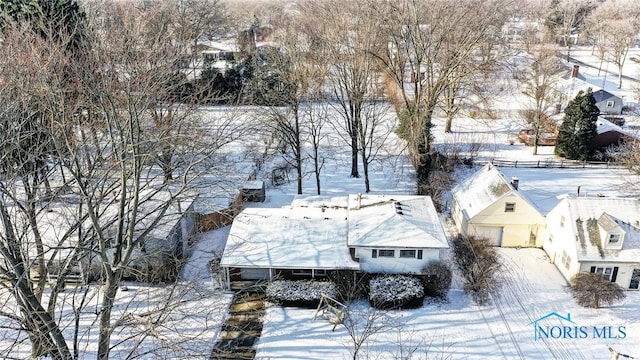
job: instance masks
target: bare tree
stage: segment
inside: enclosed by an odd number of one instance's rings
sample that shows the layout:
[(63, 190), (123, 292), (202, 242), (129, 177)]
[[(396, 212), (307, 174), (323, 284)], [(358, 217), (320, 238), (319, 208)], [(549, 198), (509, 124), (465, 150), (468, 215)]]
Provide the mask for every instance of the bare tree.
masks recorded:
[(529, 125), (533, 130), (534, 141), (533, 142), (533, 155), (537, 155), (538, 145), (542, 134), (545, 130), (549, 131), (549, 126), (548, 115), (551, 115), (552, 110), (559, 101), (556, 89), (556, 85), (565, 69), (556, 56), (555, 46), (541, 45), (534, 51), (529, 70), (525, 72), (522, 81), (523, 92), (530, 100), (530, 104), (525, 111), (525, 119)]
[(254, 101), (270, 106), (266, 111), (267, 117), (265, 125), (272, 131), (279, 143), (284, 159), (296, 170), (297, 186), (297, 193), (302, 195), (304, 143), (305, 139), (302, 113), (301, 108), (307, 102), (318, 98), (327, 70), (325, 65), (316, 63), (316, 54), (320, 51), (309, 35), (298, 31), (303, 28), (292, 19), (289, 23), (275, 35), (280, 44), (280, 49), (273, 49), (267, 56), (266, 62), (257, 70), (253, 80)]
[[(466, 66), (470, 59), (474, 58), (487, 37), (493, 36), (501, 27), (507, 7), (505, 1), (474, 2), (466, 4), (446, 0), (421, 1), (408, 0), (371, 5), (380, 10), (377, 16), (381, 21), (380, 29), (384, 38), (388, 39), (388, 45), (377, 56), (382, 63), (390, 86), (388, 90), (400, 119), (399, 133), (407, 141), (417, 173), (420, 193), (424, 192), (424, 186), (428, 181), (431, 163), (432, 116), (445, 91), (455, 79), (467, 77), (471, 74)], [(464, 28), (457, 24), (465, 24)]]
[(328, 122), (329, 115), (328, 112), (330, 111), (326, 103), (316, 103), (318, 104), (308, 103), (303, 110), (304, 114), (306, 120), (304, 122), (311, 147), (308, 157), (313, 161), (313, 169), (316, 185), (316, 192), (319, 196), (321, 193), (321, 183), (320, 176), (325, 163), (325, 159), (321, 153), (322, 142), (326, 140), (327, 136), (326, 132), (322, 130)]
[(625, 290), (620, 286), (614, 282), (612, 282), (601, 274), (595, 273), (583, 273), (576, 274), (570, 281), (569, 286), (572, 295), (578, 304), (584, 307), (598, 308), (602, 305), (608, 305), (622, 300), (626, 297)]
[(341, 137), (351, 147), (351, 177), (360, 177), (358, 163), (358, 149), (359, 127), (362, 122), (364, 104), (375, 97), (379, 78), (378, 63), (370, 54), (376, 51), (380, 44), (379, 34), (374, 19), (373, 9), (365, 1), (355, 0), (353, 1), (329, 1), (317, 2), (309, 1), (302, 7), (309, 22), (310, 31), (314, 32), (317, 39), (322, 43), (328, 60), (331, 64), (331, 71), (330, 82), (337, 109), (342, 121), (335, 124)]
[(350, 349), (353, 360), (358, 359), (363, 348), (372, 337), (380, 333), (401, 326), (395, 323), (389, 316), (386, 311), (380, 310), (361, 304), (356, 303), (349, 306), (345, 312), (346, 314), (344, 321), (342, 324), (348, 334), (350, 342)]
[(567, 61), (569, 61), (571, 48), (577, 41), (577, 39), (581, 32), (584, 24), (585, 19), (593, 7), (591, 0), (552, 0), (549, 13), (545, 24), (551, 35), (555, 39), (560, 38), (563, 46), (567, 48)]

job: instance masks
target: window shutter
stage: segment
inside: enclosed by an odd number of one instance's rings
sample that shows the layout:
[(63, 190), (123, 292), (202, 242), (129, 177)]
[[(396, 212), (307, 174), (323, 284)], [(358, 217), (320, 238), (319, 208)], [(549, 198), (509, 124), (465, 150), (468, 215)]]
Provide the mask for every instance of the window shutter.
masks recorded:
[(596, 267), (594, 266), (592, 266), (590, 270), (591, 273), (595, 273)]
[(615, 282), (617, 277), (619, 267), (615, 267), (614, 266), (612, 275), (611, 280), (611, 282)]
[(423, 257), (423, 250), (418, 250), (417, 253), (417, 259), (422, 259)]
[(372, 249), (372, 258), (377, 258), (377, 249)]

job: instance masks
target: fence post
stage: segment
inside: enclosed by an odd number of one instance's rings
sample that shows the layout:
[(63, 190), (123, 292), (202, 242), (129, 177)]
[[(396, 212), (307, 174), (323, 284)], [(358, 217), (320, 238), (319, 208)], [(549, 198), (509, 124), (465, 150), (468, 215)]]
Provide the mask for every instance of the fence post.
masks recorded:
[(517, 167), (518, 161), (517, 159), (514, 164), (514, 167)]

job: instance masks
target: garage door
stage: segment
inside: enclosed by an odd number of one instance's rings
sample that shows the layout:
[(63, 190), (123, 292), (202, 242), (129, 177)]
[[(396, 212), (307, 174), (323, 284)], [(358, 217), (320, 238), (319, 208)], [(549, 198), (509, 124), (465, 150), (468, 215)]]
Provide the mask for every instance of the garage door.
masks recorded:
[(494, 246), (501, 246), (503, 231), (503, 227), (496, 227), (482, 226), (476, 228), (476, 235), (479, 237), (484, 237), (488, 238), (491, 245)]
[(241, 271), (241, 278), (244, 280), (270, 280), (269, 269), (249, 268), (248, 268), (243, 268)]

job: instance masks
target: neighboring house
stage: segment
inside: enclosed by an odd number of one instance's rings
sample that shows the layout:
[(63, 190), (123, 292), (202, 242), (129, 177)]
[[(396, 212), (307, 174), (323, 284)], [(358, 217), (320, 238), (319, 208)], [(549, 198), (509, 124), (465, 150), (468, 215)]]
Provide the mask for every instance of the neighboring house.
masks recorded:
[[(164, 279), (175, 267), (175, 260), (189, 255), (191, 245), (189, 241), (195, 229), (194, 196), (173, 199), (163, 215), (161, 209), (169, 199), (170, 194), (157, 193), (154, 198), (141, 203), (138, 212), (138, 221), (135, 226), (134, 237), (144, 236), (131, 254), (128, 267), (123, 276), (126, 278), (153, 281)], [(101, 259), (97, 252), (91, 250), (91, 246), (99, 246), (90, 220), (86, 219), (78, 227), (77, 220), (78, 207), (76, 203), (66, 202), (64, 203), (52, 203), (47, 211), (39, 215), (38, 222), (45, 253), (55, 254), (48, 264), (49, 276), (55, 277), (61, 267), (75, 256), (76, 260), (71, 262), (73, 275), (82, 277), (84, 281), (99, 277)], [(99, 220), (105, 235), (107, 246), (112, 242), (116, 232), (113, 223), (117, 214), (117, 203), (105, 204), (104, 211)], [(107, 256), (112, 256), (107, 250)], [(79, 234), (77, 228), (81, 229)]]
[(631, 132), (626, 130), (621, 127), (602, 117), (598, 117), (597, 124), (596, 134), (592, 141), (593, 147), (598, 149), (613, 145), (618, 145), (627, 140), (632, 139), (637, 139), (637, 135)]
[(547, 225), (543, 247), (552, 261), (567, 280), (580, 272), (591, 272), (600, 273), (608, 279), (627, 289), (637, 290), (640, 286), (640, 200), (634, 199), (593, 197), (569, 197), (562, 200), (547, 216)]
[(622, 114), (623, 103), (622, 98), (615, 95), (602, 89), (592, 92), (593, 96), (596, 101), (596, 105), (600, 111), (601, 115), (618, 115)]
[(474, 174), (456, 186), (453, 190), (452, 217), (459, 232), (464, 235), (487, 237), (494, 246), (513, 247), (541, 247), (545, 225), (544, 215), (518, 190), (519, 178), (513, 178), (508, 181), (498, 169), (491, 164), (487, 164)]
[(448, 248), (445, 234), (430, 197), (420, 196), (389, 196), (368, 194), (335, 197), (319, 196), (298, 197), (288, 206), (281, 208), (246, 208), (234, 219), (220, 264), (227, 286), (234, 280), (268, 280), (276, 278), (312, 278), (325, 276), (332, 271), (344, 270), (353, 272), (390, 273), (420, 273), (428, 261), (440, 258), (441, 250)]

